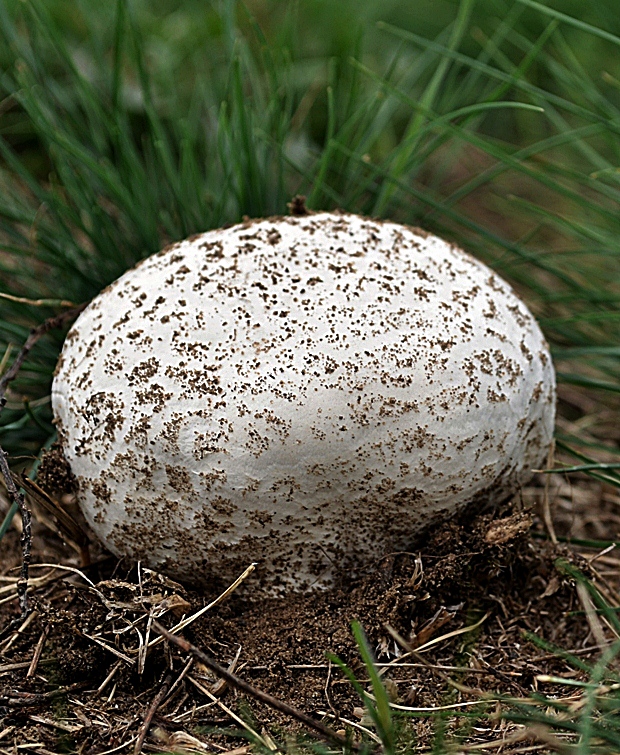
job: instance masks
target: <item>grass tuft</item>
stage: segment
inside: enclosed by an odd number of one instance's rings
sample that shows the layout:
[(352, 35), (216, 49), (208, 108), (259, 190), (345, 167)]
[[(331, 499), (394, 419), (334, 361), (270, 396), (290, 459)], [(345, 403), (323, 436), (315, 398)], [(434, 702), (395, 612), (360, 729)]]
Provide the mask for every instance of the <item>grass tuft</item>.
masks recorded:
[[(620, 71), (616, 53), (620, 39), (615, 7), (604, 2), (581, 18), (532, 0), (463, 0), (451, 8), (450, 24), (439, 30), (430, 18), (413, 23), (399, 3), (365, 3), (357, 25), (332, 22), (352, 6), (289, 5), (284, 22), (260, 6), (224, 2), (197, 9), (190, 3), (158, 16), (146, 2), (68, 5), (61, 0), (0, 1), (0, 352), (4, 366), (34, 326), (71, 304), (86, 302), (139, 260), (188, 235), (252, 217), (286, 213), (291, 196), (304, 194), (312, 210), (339, 208), (423, 226), (466, 248), (509, 280), (537, 315), (553, 350), (558, 370), (560, 409), (557, 432), (558, 465), (544, 472), (620, 487), (618, 438), (608, 428), (617, 416), (620, 373)], [(574, 583), (593, 633), (609, 640), (593, 666), (529, 633), (526, 639), (571, 664), (582, 677), (574, 683), (578, 695), (568, 701), (537, 691), (530, 702), (514, 703), (506, 719), (545, 733), (551, 751), (613, 753), (620, 749), (619, 689), (616, 671), (620, 632), (617, 606), (574, 564), (561, 562), (558, 571)], [(28, 467), (54, 435), (49, 391), (64, 333), (49, 334), (36, 345), (13, 387), (0, 420), (0, 443)], [(341, 660), (333, 659), (358, 692), (383, 748), (390, 755), (407, 751), (392, 705), (359, 624), (352, 627), (372, 690), (371, 697)], [(434, 752), (450, 749), (453, 717), (438, 713)]]
[[(119, 0), (102, 36), (71, 44), (51, 7), (39, 0), (16, 7), (1, 0), (0, 23), (8, 61), (0, 83), (5, 95), (0, 116), (0, 246), (0, 350), (23, 341), (29, 327), (50, 315), (63, 301), (85, 302), (134, 263), (172, 241), (249, 216), (283, 213), (292, 194), (303, 193), (312, 209), (335, 207), (419, 224), (452, 239), (485, 260), (513, 282), (537, 314), (560, 360), (560, 381), (596, 392), (618, 393), (620, 369), (616, 347), (620, 322), (618, 279), (620, 188), (615, 171), (620, 112), (616, 90), (593, 78), (596, 71), (572, 54), (565, 33), (581, 34), (585, 43), (615, 44), (616, 36), (528, 0), (528, 19), (514, 7), (503, 21), (482, 18), (478, 3), (462, 0), (450, 28), (431, 39), (382, 21), (366, 47), (357, 33), (329, 59), (304, 58), (304, 22), (292, 12), (277, 36), (269, 38), (247, 8), (226, 4), (205, 14), (201, 45), (210, 26), (209, 64), (200, 45), (187, 51), (183, 68), (157, 69), (149, 53), (152, 43), (129, 4)], [(62, 337), (40, 344), (14, 393), (28, 396), (30, 410), (15, 401), (2, 418), (0, 437), (12, 453), (35, 455), (50, 428), (49, 385)], [(85, 24), (102, 23), (98, 12), (81, 9)], [(532, 19), (541, 31), (531, 37)]]

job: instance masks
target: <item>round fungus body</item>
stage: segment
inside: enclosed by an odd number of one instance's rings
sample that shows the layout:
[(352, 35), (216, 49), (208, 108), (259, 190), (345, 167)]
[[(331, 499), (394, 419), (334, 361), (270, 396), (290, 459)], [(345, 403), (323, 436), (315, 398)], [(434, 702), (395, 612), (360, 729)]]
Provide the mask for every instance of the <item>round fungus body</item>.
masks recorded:
[(105, 290), (85, 309), (66, 339), (53, 384), (53, 406), (64, 453), (78, 481), (80, 506), (95, 533), (112, 552), (145, 562), (150, 567), (197, 584), (230, 582), (251, 562), (258, 562), (258, 589), (267, 592), (327, 586), (344, 570), (352, 574), (370, 566), (387, 553), (409, 548), (423, 528), (469, 504), (484, 505), (503, 500), (530, 478), (532, 469), (544, 462), (551, 442), (555, 408), (554, 373), (547, 345), (532, 315), (507, 284), (483, 264), (448, 243), (417, 229), (336, 212), (253, 221), (191, 237), (140, 263)]

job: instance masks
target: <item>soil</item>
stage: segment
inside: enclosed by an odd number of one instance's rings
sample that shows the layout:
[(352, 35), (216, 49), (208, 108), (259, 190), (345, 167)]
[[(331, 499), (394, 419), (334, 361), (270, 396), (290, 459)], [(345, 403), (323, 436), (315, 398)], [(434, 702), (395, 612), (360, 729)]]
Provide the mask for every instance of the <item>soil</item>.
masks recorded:
[[(351, 631), (351, 622), (360, 621), (392, 702), (416, 716), (400, 731), (422, 750), (431, 745), (440, 719), (451, 735), (471, 744), (504, 738), (517, 729), (497, 716), (497, 697), (526, 698), (541, 687), (541, 674), (584, 679), (582, 672), (531, 638), (535, 635), (587, 659), (598, 651), (573, 583), (558, 566), (558, 559), (565, 559), (614, 590), (619, 563), (609, 554), (600, 556), (608, 571), (599, 573), (586, 559), (597, 550), (552, 543), (539, 512), (547, 495), (558, 535), (588, 537), (617, 537), (617, 495), (613, 489), (592, 481), (556, 482), (545, 493), (543, 477), (502, 510), (478, 515), (470, 512), (429, 532), (411, 553), (388, 554), (363, 577), (333, 590), (269, 600), (254, 600), (251, 575), (232, 593), (183, 629), (182, 636), (247, 682), (341, 732), (360, 737), (360, 727), (373, 730), (360, 697), (333, 658), (341, 659), (368, 690), (368, 674)], [(29, 596), (35, 611), (20, 628), (0, 638), (0, 751), (97, 753), (133, 751), (150, 708), (153, 716), (142, 746), (143, 751), (242, 752), (252, 738), (262, 738), (263, 750), (307, 730), (297, 721), (218, 680), (206, 667), (176, 646), (161, 642), (144, 653), (144, 647), (158, 636), (153, 619), (170, 628), (219, 596), (196, 592), (151, 571), (118, 561), (92, 546), (92, 565), (79, 564), (79, 547), (70, 548), (54, 530), (59, 525), (32, 500), (39, 522), (34, 526), (33, 563), (66, 567), (34, 566)], [(19, 614), (13, 579), (20, 561), (19, 532), (12, 529), (0, 543), (0, 630)], [(58, 469), (55, 485), (67, 499), (72, 485)], [(55, 477), (49, 461), (38, 481), (45, 486)], [(552, 693), (569, 696), (575, 689), (559, 686)], [(442, 710), (461, 714), (444, 719)], [(400, 646), (390, 628), (403, 638)]]

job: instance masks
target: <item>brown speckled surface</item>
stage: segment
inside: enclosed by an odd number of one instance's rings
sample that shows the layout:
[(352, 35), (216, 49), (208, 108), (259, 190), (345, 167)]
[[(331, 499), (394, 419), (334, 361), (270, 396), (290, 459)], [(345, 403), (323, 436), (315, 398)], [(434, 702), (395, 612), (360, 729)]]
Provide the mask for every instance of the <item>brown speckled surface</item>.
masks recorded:
[(53, 404), (66, 456), (79, 483), (81, 505), (94, 530), (111, 550), (193, 582), (232, 581), (251, 560), (259, 563), (260, 584), (270, 590), (328, 584), (340, 568), (353, 569), (390, 551), (405, 550), (422, 527), (472, 501), (499, 500), (515, 490), (546, 457), (553, 429), (555, 395), (553, 370), (546, 344), (532, 316), (504, 282), (482, 264), (434, 236), (405, 227), (342, 214), (321, 214), (251, 222), (197, 236), (146, 260), (109, 287), (83, 313), (67, 338), (53, 387)]

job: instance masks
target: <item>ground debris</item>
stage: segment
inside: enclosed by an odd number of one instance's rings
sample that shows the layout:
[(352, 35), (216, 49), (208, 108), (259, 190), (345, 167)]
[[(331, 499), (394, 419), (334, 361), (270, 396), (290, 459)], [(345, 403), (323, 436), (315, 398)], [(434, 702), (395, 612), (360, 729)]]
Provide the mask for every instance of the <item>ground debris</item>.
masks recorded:
[[(460, 518), (437, 528), (411, 552), (388, 554), (364, 577), (333, 590), (257, 601), (252, 599), (251, 568), (233, 592), (205, 611), (218, 596), (197, 593), (155, 572), (99, 556), (97, 563), (80, 570), (71, 564), (72, 552), (53, 541), (52, 533), (35, 533), (35, 560), (49, 562), (53, 545), (58, 568), (33, 566), (32, 596), (36, 611), (31, 621), (0, 644), (0, 750), (3, 733), (11, 747), (39, 743), (41, 751), (99, 753), (118, 747), (118, 752), (151, 751), (167, 745), (194, 752), (247, 752), (248, 740), (259, 741), (264, 748), (296, 728), (286, 716), (230, 687), (177, 646), (161, 642), (153, 624), (158, 621), (169, 630), (182, 624), (181, 635), (249, 684), (338, 730), (350, 729), (356, 737), (369, 726), (357, 694), (326, 653), (340, 657), (364, 684), (368, 677), (349, 627), (354, 619), (362, 624), (395, 708), (414, 708), (423, 717), (414, 719), (415, 739), (421, 749), (433, 740), (433, 715), (444, 710), (486, 710), (469, 690), (526, 698), (546, 679), (574, 679), (579, 675), (561, 658), (529, 643), (523, 633), (530, 632), (586, 658), (597, 650), (573, 583), (554, 566), (560, 555), (592, 573), (613, 557), (603, 554), (592, 564), (564, 546), (531, 536), (544, 530), (537, 518), (517, 505), (499, 512)], [(494, 715), (468, 735), (471, 744), (511, 737), (523, 743), (523, 732)], [(15, 615), (17, 601), (0, 603), (0, 618), (5, 625)], [(417, 652), (410, 658), (395, 640), (388, 627)], [(459, 717), (447, 727), (460, 737)], [(524, 497), (536, 498), (542, 490), (534, 486)], [(575, 689), (558, 687), (557, 694), (571, 695)], [(563, 511), (564, 499), (560, 496), (555, 508)], [(563, 534), (562, 515), (556, 527)]]

